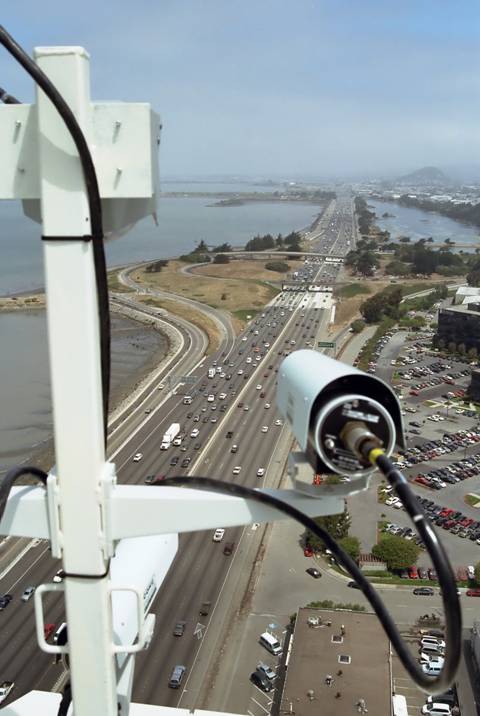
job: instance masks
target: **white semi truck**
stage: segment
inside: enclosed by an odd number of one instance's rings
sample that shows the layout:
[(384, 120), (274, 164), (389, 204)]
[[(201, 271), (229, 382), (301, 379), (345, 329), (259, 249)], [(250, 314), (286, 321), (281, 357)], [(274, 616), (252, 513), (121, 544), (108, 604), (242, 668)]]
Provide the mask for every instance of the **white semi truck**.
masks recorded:
[(173, 423), (164, 434), (160, 448), (162, 450), (167, 450), (170, 446), (178, 434), (180, 430), (180, 423)]

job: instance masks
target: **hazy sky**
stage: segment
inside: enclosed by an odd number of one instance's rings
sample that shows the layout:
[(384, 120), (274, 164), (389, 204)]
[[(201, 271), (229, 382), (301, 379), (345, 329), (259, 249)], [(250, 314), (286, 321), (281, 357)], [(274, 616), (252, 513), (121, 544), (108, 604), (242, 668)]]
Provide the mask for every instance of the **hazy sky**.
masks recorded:
[[(480, 5), (478, 1), (415, 0), (328, 0), (77, 0), (18, 0), (2, 4), (1, 22), (27, 50), (37, 45), (83, 45), (91, 54), (92, 96), (97, 99), (148, 101), (161, 113), (164, 126), (161, 151), (161, 175), (239, 174), (272, 176), (349, 174), (411, 170), (428, 163), (443, 166), (480, 163)], [(33, 96), (30, 82), (5, 52), (0, 48), (0, 85), (28, 102)]]

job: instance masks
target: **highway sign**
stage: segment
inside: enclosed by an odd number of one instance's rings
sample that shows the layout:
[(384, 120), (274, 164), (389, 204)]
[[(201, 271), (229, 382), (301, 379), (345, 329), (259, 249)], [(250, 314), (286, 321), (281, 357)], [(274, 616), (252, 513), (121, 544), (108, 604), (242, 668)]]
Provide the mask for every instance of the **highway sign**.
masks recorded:
[(336, 346), (336, 343), (334, 342), (322, 341), (318, 341), (317, 346), (320, 348), (333, 348), (333, 350)]

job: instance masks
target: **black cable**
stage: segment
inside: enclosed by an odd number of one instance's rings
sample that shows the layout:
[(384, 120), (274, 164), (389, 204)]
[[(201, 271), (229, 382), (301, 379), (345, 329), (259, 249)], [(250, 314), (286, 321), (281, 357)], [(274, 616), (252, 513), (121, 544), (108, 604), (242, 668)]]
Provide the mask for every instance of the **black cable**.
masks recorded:
[(71, 682), (67, 681), (63, 690), (62, 697), (57, 714), (57, 716), (67, 716), (68, 712), (72, 699), (72, 695)]
[(444, 605), (448, 639), (447, 650), (443, 669), (438, 677), (430, 677), (422, 672), (410, 650), (401, 637), (390, 615), (377, 592), (366, 578), (353, 560), (340, 546), (326, 530), (321, 527), (312, 519), (294, 507), (271, 495), (248, 487), (207, 478), (190, 476), (186, 477), (169, 477), (162, 481), (159, 486), (179, 486), (214, 491), (246, 499), (252, 499), (281, 511), (297, 521), (320, 538), (335, 557), (338, 563), (343, 566), (357, 583), (373, 608), (404, 667), (418, 687), (431, 694), (439, 694), (446, 690), (453, 681), (460, 656), (461, 632), (461, 621), (458, 600), (446, 599), (443, 590), (442, 595)]
[(101, 363), (104, 429), (104, 440), (106, 446), (107, 434), (110, 382), (110, 322), (106, 262), (103, 241), (102, 208), (97, 178), (93, 161), (86, 139), (71, 109), (50, 80), (1, 24), (0, 26), (0, 42), (34, 80), (48, 97), (62, 118), (75, 144), (81, 163), (88, 199), (90, 218), (90, 229), (93, 242), (93, 256), (97, 288), (101, 354)]
[(4, 103), (5, 104), (20, 104), (20, 101), (13, 96), (9, 94), (1, 87), (0, 88), (0, 101)]
[(46, 485), (48, 476), (45, 472), (38, 468), (33, 466), (18, 466), (10, 469), (0, 483), (0, 522), (3, 516), (12, 486), (17, 480), (20, 477), (27, 474), (31, 474), (41, 480), (44, 485)]

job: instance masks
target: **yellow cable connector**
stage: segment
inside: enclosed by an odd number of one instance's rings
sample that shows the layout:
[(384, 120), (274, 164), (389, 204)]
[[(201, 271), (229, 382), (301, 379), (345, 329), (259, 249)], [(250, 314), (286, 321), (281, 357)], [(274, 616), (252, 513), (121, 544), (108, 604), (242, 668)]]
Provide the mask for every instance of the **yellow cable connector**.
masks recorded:
[(378, 457), (385, 454), (384, 450), (380, 448), (374, 448), (369, 451), (368, 458), (370, 462), (374, 465), (376, 464), (376, 461)]

